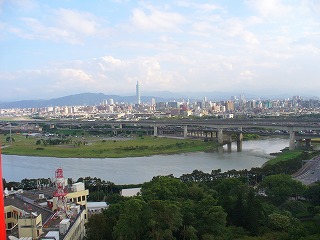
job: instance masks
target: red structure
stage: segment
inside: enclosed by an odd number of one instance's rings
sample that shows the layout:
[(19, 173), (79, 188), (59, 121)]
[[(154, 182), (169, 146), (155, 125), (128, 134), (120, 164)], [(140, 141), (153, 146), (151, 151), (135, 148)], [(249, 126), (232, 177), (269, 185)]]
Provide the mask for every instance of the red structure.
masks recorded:
[(2, 169), (2, 155), (1, 142), (0, 145), (0, 190), (1, 194), (0, 199), (0, 239), (7, 239), (6, 236), (6, 227), (5, 223), (4, 206), (4, 201), (3, 186)]
[(56, 182), (55, 180), (56, 189), (54, 193), (54, 197), (57, 197), (57, 205), (59, 214), (66, 214), (66, 200), (65, 196), (66, 196), (68, 192), (65, 189), (65, 180), (63, 176), (63, 172), (62, 168), (58, 168), (55, 172), (55, 174)]

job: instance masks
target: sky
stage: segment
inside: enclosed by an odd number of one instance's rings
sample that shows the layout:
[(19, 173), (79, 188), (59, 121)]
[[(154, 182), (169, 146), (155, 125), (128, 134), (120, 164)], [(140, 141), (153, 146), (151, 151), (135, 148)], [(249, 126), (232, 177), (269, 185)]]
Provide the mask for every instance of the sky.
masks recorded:
[(172, 0), (166, 1), (95, 0), (65, 0), (61, 1), (43, 0), (0, 0), (0, 101), (49, 99), (86, 92), (125, 95), (134, 94), (136, 82), (139, 81), (141, 94), (148, 91), (195, 92), (231, 92), (238, 95), (242, 93), (252, 93), (265, 96), (277, 94), (285, 94), (320, 97), (320, 0), (215, 0), (199, 1)]

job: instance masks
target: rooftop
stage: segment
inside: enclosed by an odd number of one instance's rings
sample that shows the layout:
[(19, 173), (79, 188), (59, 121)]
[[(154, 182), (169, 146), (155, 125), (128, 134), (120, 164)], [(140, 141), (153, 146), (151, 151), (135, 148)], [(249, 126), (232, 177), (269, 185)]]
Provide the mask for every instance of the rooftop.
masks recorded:
[(47, 208), (42, 207), (38, 205), (28, 202), (24, 201), (23, 197), (18, 195), (12, 195), (4, 199), (4, 204), (5, 206), (9, 206), (11, 205), (16, 207), (27, 212), (32, 212), (43, 215), (42, 216), (42, 219), (44, 223), (53, 213), (52, 211)]
[[(9, 196), (4, 199), (4, 206), (13, 206), (22, 210), (26, 212), (25, 216), (20, 216), (21, 219), (23, 217), (28, 218), (30, 213), (34, 216), (38, 216), (40, 213), (42, 217), (43, 230), (44, 233), (43, 236), (47, 233), (51, 231), (59, 231), (59, 227), (61, 222), (66, 221), (70, 222), (70, 226), (67, 231), (63, 234), (59, 234), (61, 240), (68, 232), (76, 221), (80, 215), (84, 211), (84, 207), (77, 205), (74, 203), (67, 203), (70, 208), (70, 214), (63, 219), (54, 212), (50, 210), (46, 203), (48, 199), (52, 199), (53, 194), (56, 189), (52, 187), (47, 188), (37, 189), (26, 191), (11, 191)], [(10, 235), (17, 236), (16, 229), (15, 232), (10, 232)], [(72, 211), (76, 208), (80, 209), (77, 211)], [(71, 187), (67, 192), (72, 192)]]

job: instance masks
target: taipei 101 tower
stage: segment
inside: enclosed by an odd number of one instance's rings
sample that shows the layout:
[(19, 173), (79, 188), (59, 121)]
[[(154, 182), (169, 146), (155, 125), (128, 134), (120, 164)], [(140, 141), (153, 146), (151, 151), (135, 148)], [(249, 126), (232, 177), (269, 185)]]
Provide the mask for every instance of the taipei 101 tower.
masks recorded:
[(137, 104), (140, 104), (141, 103), (140, 94), (140, 86), (138, 81), (137, 80), (136, 89), (136, 94), (137, 100)]

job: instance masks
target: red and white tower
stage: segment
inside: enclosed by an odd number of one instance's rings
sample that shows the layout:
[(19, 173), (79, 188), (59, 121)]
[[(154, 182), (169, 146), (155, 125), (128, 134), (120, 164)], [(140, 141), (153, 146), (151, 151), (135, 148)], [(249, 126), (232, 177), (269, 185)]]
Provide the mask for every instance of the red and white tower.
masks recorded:
[(54, 197), (57, 197), (57, 214), (62, 218), (66, 217), (67, 213), (67, 201), (66, 196), (68, 193), (66, 189), (65, 188), (65, 180), (63, 176), (63, 172), (62, 168), (58, 168), (55, 172), (55, 174), (56, 182), (55, 180), (56, 189), (54, 193)]

